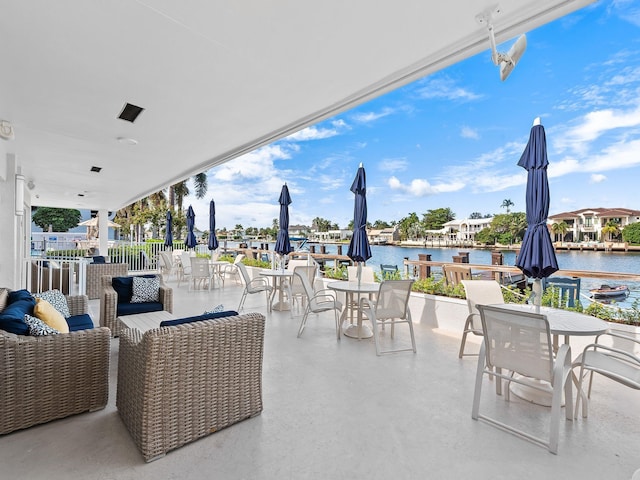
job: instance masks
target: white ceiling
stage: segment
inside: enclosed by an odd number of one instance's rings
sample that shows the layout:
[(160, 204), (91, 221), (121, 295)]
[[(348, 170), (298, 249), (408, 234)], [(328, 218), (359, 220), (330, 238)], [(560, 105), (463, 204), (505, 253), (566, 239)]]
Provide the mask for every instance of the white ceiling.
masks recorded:
[[(214, 166), (484, 50), (489, 51), (488, 30), (476, 22), (475, 16), (496, 3), (491, 0), (396, 0), (392, 1), (346, 0), (268, 0), (223, 1), (217, 0), (0, 0), (0, 37), (2, 41), (0, 84), (0, 118), (12, 122), (16, 138), (6, 144), (8, 153), (15, 153), (27, 180), (34, 181), (33, 205), (115, 210), (175, 182)], [(499, 43), (584, 6), (593, 0), (502, 0), (494, 29)], [(133, 124), (116, 118), (127, 101), (146, 109)], [(135, 147), (118, 142), (117, 137), (136, 139)], [(90, 173), (91, 166), (103, 167), (101, 173)]]

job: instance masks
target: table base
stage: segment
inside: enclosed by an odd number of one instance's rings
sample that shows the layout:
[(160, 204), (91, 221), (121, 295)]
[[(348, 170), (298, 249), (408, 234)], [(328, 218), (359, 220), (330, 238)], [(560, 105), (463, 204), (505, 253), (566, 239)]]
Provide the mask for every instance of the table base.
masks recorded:
[[(552, 389), (549, 382), (529, 377), (519, 376), (519, 380), (523, 380), (532, 385), (540, 386), (545, 389), (544, 391), (525, 385), (512, 382), (509, 388), (512, 394), (523, 400), (539, 405), (547, 407), (551, 407), (552, 401)], [(564, 406), (564, 392), (562, 395), (561, 405)]]
[(372, 330), (366, 325), (359, 326), (356, 324), (349, 324), (343, 331), (344, 335), (351, 338), (372, 338), (373, 334)]
[(291, 306), (290, 306), (289, 302), (283, 301), (281, 302), (279, 301), (274, 304), (272, 304), (272, 310), (281, 311), (286, 311), (291, 310)]

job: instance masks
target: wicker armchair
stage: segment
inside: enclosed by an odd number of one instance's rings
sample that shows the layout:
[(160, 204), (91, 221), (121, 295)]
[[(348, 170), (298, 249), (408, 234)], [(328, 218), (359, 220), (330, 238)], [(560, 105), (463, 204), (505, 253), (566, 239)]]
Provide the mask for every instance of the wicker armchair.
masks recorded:
[[(119, 336), (120, 332), (120, 325), (117, 319), (117, 302), (118, 298), (116, 290), (112, 287), (112, 276), (108, 275), (104, 275), (101, 280), (102, 282), (102, 292), (100, 302), (100, 326), (109, 328), (113, 337)], [(163, 310), (173, 312), (173, 293), (172, 288), (161, 283), (159, 293), (159, 301), (163, 306)]]
[(143, 333), (136, 329), (122, 329), (120, 338), (118, 368), (117, 407), (122, 419), (146, 461), (151, 461), (176, 448), (245, 419), (259, 414), (262, 410), (262, 366), (265, 317), (257, 313), (241, 315), (153, 329)]
[[(108, 399), (108, 379), (110, 347), (110, 331), (104, 327), (61, 334), (37, 337), (17, 335), (0, 330), (0, 435), (75, 414), (104, 408)], [(68, 300), (71, 316), (89, 312), (87, 296), (69, 296)]]
[(96, 299), (100, 297), (102, 290), (102, 285), (101, 280), (104, 275), (114, 276), (126, 276), (128, 273), (128, 264), (124, 263), (90, 263), (86, 265), (86, 292), (89, 299)]

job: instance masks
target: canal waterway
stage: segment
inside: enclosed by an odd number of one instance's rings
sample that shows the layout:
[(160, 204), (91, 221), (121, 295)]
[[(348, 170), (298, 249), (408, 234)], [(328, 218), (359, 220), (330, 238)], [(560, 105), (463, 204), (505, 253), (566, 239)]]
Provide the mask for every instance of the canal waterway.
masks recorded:
[[(418, 254), (430, 254), (432, 261), (441, 262), (453, 262), (452, 257), (458, 255), (462, 251), (469, 252), (469, 263), (491, 265), (491, 256), (492, 250), (484, 249), (452, 248), (445, 247), (439, 248), (405, 247), (386, 245), (382, 246), (371, 245), (372, 258), (367, 261), (367, 265), (373, 267), (375, 271), (380, 271), (380, 264), (397, 265), (400, 271), (404, 271), (404, 259), (418, 260)], [(560, 270), (576, 270), (610, 272), (640, 274), (640, 252), (623, 252), (585, 251), (573, 250), (569, 251), (558, 251), (556, 254)], [(640, 283), (627, 281), (616, 282), (610, 279), (581, 278), (581, 302), (586, 306), (590, 289), (598, 288), (603, 284), (615, 285), (622, 284), (627, 284), (631, 292), (626, 299), (619, 300), (615, 303), (621, 307), (629, 308), (636, 298), (640, 298)], [(503, 265), (515, 265), (516, 252), (512, 250), (503, 250)], [(325, 244), (326, 254), (337, 254), (337, 244)], [(347, 252), (348, 244), (343, 244), (342, 249), (343, 255)], [(268, 248), (273, 249), (275, 244), (271, 243)], [(316, 244), (316, 253), (321, 249)], [(257, 246), (257, 242), (253, 242), (253, 246)], [(230, 248), (233, 242), (229, 242)]]

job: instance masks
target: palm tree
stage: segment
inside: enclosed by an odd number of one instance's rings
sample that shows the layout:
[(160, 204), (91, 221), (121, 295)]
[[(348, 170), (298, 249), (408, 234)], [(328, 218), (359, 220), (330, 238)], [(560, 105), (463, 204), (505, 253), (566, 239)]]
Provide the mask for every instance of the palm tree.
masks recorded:
[(505, 208), (506, 209), (506, 213), (509, 214), (510, 212), (510, 207), (514, 206), (516, 204), (509, 199), (504, 199), (501, 205), (501, 208)]
[(568, 224), (564, 221), (560, 221), (562, 222), (552, 224), (551, 227), (553, 233), (556, 238), (560, 235), (560, 241), (564, 241), (564, 237), (569, 228)]
[(612, 237), (616, 237), (619, 235), (620, 231), (619, 225), (616, 222), (610, 221), (602, 228), (602, 234), (604, 235), (608, 235), (609, 242), (610, 241), (614, 241)]

